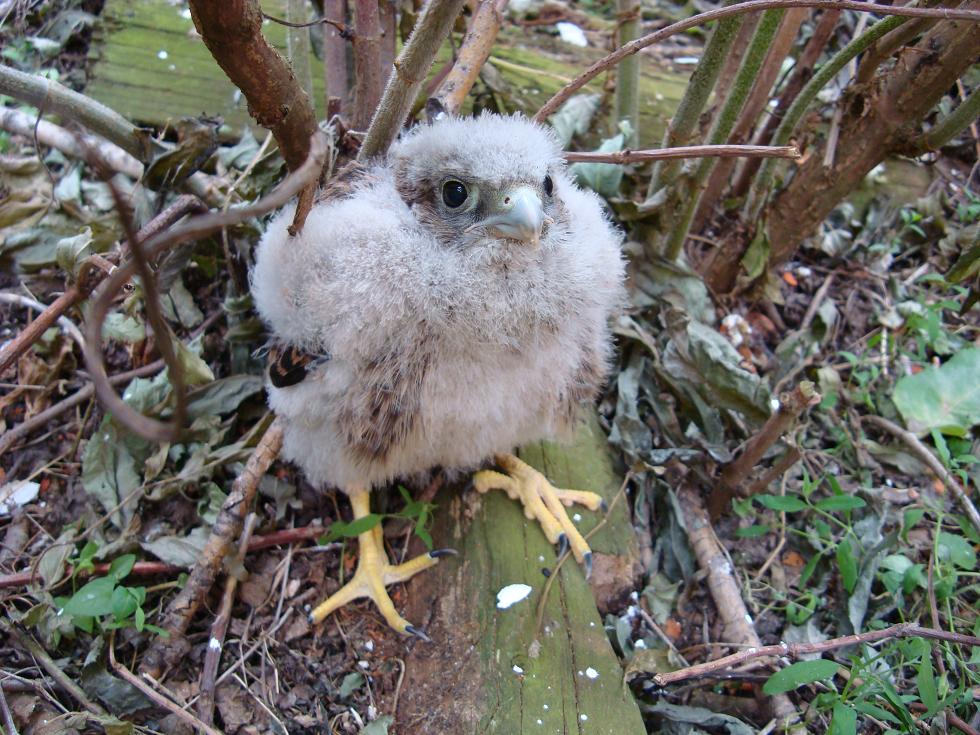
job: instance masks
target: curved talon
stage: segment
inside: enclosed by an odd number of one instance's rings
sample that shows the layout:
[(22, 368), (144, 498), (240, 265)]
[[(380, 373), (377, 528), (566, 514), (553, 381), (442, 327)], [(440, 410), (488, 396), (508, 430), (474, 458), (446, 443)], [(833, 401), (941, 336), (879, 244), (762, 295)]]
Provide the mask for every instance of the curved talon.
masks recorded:
[(422, 630), (412, 625), (407, 625), (404, 632), (411, 635), (415, 636), (426, 642), (431, 643), (432, 639)]
[(605, 499), (602, 499), (600, 502), (599, 509), (603, 514), (608, 513), (609, 509), (609, 506)]
[(592, 492), (556, 488), (539, 472), (513, 455), (497, 455), (494, 459), (497, 466), (505, 472), (485, 470), (475, 474), (472, 479), (473, 486), (480, 494), (495, 489), (504, 490), (511, 498), (521, 500), (526, 518), (537, 520), (548, 542), (558, 544), (557, 554), (561, 556), (570, 551), (579, 563), (585, 565), (586, 576), (591, 573), (591, 550), (587, 542), (566, 512), (565, 507), (580, 505), (594, 511), (599, 510), (607, 511), (608, 507), (602, 497)]
[(428, 552), (429, 557), (435, 559), (440, 558), (444, 556), (458, 556), (458, 551), (452, 548), (443, 548), (437, 549)]
[(558, 540), (558, 545), (557, 556), (561, 557), (569, 551), (570, 546), (567, 535), (564, 533), (560, 533)]

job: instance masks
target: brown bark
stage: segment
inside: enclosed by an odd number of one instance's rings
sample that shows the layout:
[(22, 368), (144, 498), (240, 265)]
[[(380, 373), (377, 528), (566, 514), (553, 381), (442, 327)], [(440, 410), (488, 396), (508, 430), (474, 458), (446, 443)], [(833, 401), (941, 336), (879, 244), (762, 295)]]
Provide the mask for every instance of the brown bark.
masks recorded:
[[(756, 139), (756, 143), (763, 144), (771, 139), (783, 115), (804, 85), (811, 77), (816, 63), (835, 30), (841, 11), (832, 9), (823, 11), (813, 34), (803, 50), (779, 98), (775, 109)], [(732, 187), (732, 196), (741, 197), (745, 195), (761, 162), (750, 159), (744, 162)]]
[(503, 19), (503, 12), (508, 0), (482, 0), (466, 34), (455, 63), (445, 78), (434, 96), (442, 103), (444, 109), (451, 114), (458, 114), (465, 98), (475, 82), (492, 49)]
[[(866, 97), (858, 96), (863, 90), (857, 89), (843, 118), (835, 165), (830, 168), (823, 167), (822, 156), (814, 155), (798, 170), (789, 185), (773, 199), (766, 211), (772, 265), (785, 262), (843, 198), (857, 187), (870, 170), (917, 132), (919, 123), (938, 102), (947, 89), (975, 62), (980, 51), (980, 24), (963, 21), (952, 21), (938, 24), (916, 46), (904, 49), (891, 70), (878, 77)], [(980, 4), (974, 0), (963, 7), (976, 8)]]
[[(338, 28), (329, 24), (324, 24), (324, 57), (327, 109), (327, 117), (343, 114), (349, 101), (349, 84), (347, 64), (347, 39), (342, 36)], [(347, 16), (347, 4), (345, 0), (323, 0), (323, 16), (345, 23)]]
[(353, 39), (353, 52), (354, 98), (351, 116), (351, 125), (354, 130), (362, 131), (367, 129), (380, 101), (383, 85), (381, 67), (382, 37), (378, 0), (353, 0), (355, 33)]
[(274, 135), (289, 170), (295, 170), (307, 159), (311, 137), (316, 129), (316, 120), (310, 99), (297, 80), (289, 64), (266, 40), (261, 32), (263, 17), (258, 0), (229, 0), (220, 3), (191, 0), (190, 7), (194, 24), (214, 58), (229, 78), (243, 93), (248, 101), (249, 111), (254, 119)]

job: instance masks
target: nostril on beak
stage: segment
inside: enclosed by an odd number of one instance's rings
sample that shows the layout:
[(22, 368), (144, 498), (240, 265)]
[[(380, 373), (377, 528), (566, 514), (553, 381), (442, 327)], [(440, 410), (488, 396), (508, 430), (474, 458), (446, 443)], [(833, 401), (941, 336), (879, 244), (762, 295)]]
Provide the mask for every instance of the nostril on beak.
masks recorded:
[(511, 199), (508, 195), (508, 197), (505, 197), (504, 202), (505, 205), (510, 205), (511, 203)]

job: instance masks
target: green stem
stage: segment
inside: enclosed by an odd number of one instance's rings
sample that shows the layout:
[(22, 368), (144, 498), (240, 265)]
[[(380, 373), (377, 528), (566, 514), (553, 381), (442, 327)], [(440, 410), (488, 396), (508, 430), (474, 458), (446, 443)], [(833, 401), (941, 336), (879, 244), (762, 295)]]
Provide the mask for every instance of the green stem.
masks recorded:
[[(617, 71), (613, 134), (621, 122), (625, 121), (629, 123), (631, 134), (626, 143), (626, 148), (635, 148), (639, 143), (639, 84), (640, 62), (639, 54), (623, 60), (619, 65)], [(621, 46), (637, 38), (640, 31), (640, 5), (638, 0), (616, 0), (617, 12), (620, 18), (617, 43)]]
[[(675, 147), (689, 143), (697, 127), (699, 118), (716, 83), (720, 72), (744, 19), (740, 14), (719, 21), (703, 51), (700, 62), (691, 77), (681, 101), (665, 134), (663, 147)], [(677, 178), (684, 161), (659, 162), (655, 165), (647, 196), (653, 196), (656, 192), (672, 183)], [(735, 0), (728, 0), (725, 5), (731, 5)]]
[[(892, 16), (878, 22), (860, 36), (849, 43), (825, 64), (818, 71), (804, 87), (788, 109), (786, 115), (774, 134), (771, 145), (784, 145), (789, 141), (808, 108), (818, 94), (837, 74), (848, 62), (867, 49), (886, 34), (906, 22), (909, 18), (901, 16)], [(774, 167), (771, 161), (764, 161), (760, 168), (746, 205), (747, 220), (751, 221), (757, 217), (772, 183)]]
[(920, 153), (938, 150), (980, 117), (980, 87), (976, 87), (970, 94), (954, 111), (941, 120), (927, 132), (917, 138), (913, 143), (913, 147)]
[[(761, 19), (728, 95), (709, 135), (709, 144), (720, 144), (727, 140), (750, 93), (754, 82), (765, 59), (773, 38), (786, 11), (784, 9), (766, 11)], [(683, 191), (680, 213), (669, 229), (666, 244), (666, 258), (675, 262), (680, 255), (706, 182), (717, 161), (706, 158), (701, 161), (692, 177), (674, 188)]]

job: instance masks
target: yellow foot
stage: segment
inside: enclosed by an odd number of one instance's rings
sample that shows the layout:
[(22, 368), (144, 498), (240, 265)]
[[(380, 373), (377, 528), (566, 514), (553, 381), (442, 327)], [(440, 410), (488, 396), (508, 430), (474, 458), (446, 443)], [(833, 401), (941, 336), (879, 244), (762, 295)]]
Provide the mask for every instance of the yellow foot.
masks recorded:
[(587, 578), (591, 574), (592, 552), (587, 542), (569, 518), (563, 506), (582, 505), (594, 511), (604, 507), (605, 501), (597, 493), (554, 488), (542, 474), (516, 457), (508, 454), (495, 456), (495, 461), (507, 474), (487, 470), (476, 473), (473, 478), (473, 485), (478, 492), (484, 493), (492, 489), (504, 490), (510, 498), (521, 500), (526, 518), (537, 520), (549, 542), (559, 546), (559, 556), (570, 548), (579, 563), (584, 564)]
[[(381, 525), (379, 524), (370, 530), (358, 536), (359, 556), (357, 569), (352, 579), (339, 590), (317, 606), (310, 615), (311, 623), (319, 623), (336, 610), (354, 600), (365, 597), (371, 598), (391, 628), (400, 633), (416, 636), (426, 641), (430, 640), (423, 630), (410, 624), (396, 610), (386, 590), (387, 585), (405, 581), (417, 573), (435, 565), (440, 557), (457, 553), (451, 549), (434, 550), (398, 565), (391, 565), (388, 561), (384, 549)], [(368, 491), (359, 490), (350, 493), (355, 519), (361, 518), (369, 514)]]

